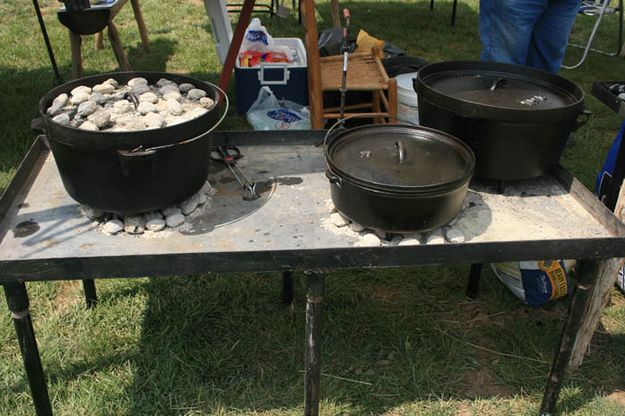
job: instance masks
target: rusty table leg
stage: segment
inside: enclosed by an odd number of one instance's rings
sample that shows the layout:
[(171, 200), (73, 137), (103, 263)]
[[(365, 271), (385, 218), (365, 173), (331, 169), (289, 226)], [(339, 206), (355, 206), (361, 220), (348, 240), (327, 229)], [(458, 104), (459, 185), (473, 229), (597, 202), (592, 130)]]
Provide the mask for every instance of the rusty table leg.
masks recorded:
[(95, 283), (94, 279), (85, 279), (81, 282), (83, 282), (83, 290), (87, 309), (93, 307), (97, 302), (97, 295)]
[(571, 303), (568, 316), (564, 328), (561, 341), (548, 378), (540, 410), (540, 414), (546, 416), (554, 414), (556, 404), (572, 354), (579, 329), (584, 323), (583, 316), (589, 302), (593, 282), (598, 270), (599, 262), (586, 260), (581, 262), (579, 276), (579, 281), (574, 293)]
[(317, 416), (319, 412), (320, 388), (321, 366), (321, 338), (322, 316), (323, 301), (325, 289), (325, 277), (323, 273), (315, 272), (307, 272), (306, 281), (306, 335), (305, 358), (305, 377), (304, 381), (305, 393), (305, 416)]
[(29, 302), (26, 287), (23, 282), (17, 283), (4, 283), (4, 290), (8, 306), (11, 312), (22, 357), (37, 416), (45, 416), (52, 415), (52, 410), (50, 402), (46, 383), (31, 319), (29, 308)]
[(476, 298), (478, 293), (479, 287), (480, 275), (481, 277), (482, 264), (471, 264), (469, 279), (466, 291), (466, 295), (474, 300)]
[(289, 305), (293, 303), (294, 287), (293, 271), (284, 271), (282, 274), (282, 300), (285, 305)]

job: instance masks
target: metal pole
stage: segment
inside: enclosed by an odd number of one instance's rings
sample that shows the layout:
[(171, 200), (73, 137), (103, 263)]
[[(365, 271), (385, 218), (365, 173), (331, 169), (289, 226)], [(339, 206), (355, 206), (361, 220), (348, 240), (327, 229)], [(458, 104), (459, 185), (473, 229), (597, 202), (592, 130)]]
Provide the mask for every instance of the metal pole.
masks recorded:
[(348, 9), (344, 7), (343, 11), (343, 15), (346, 23), (346, 25), (342, 32), (343, 40), (341, 50), (343, 54), (343, 60), (342, 75), (340, 93), (340, 114), (339, 119), (341, 122), (344, 118), (346, 102), (347, 82), (347, 71), (349, 55), (349, 39), (350, 17), (350, 13)]
[(471, 264), (469, 279), (467, 287), (466, 295), (474, 300), (477, 296), (479, 288), (479, 284), (481, 273), (482, 267), (482, 263), (476, 264)]
[(37, 0), (33, 0), (33, 5), (35, 9), (40, 27), (44, 40), (47, 50), (58, 85), (63, 82), (58, 69), (48, 36), (44, 21), (43, 20), (38, 2)]
[(82, 279), (83, 286), (83, 290), (87, 309), (93, 307), (97, 302), (97, 295), (95, 283), (94, 279)]
[(540, 410), (541, 416), (553, 416), (559, 393), (571, 358), (577, 334), (583, 322), (581, 320), (587, 307), (591, 292), (593, 281), (598, 271), (599, 263), (596, 261), (582, 260), (580, 268), (579, 281), (574, 293), (570, 306), (567, 320), (563, 330), (561, 341), (548, 378)]
[(305, 393), (305, 416), (317, 416), (319, 412), (320, 388), (321, 364), (321, 339), (322, 317), (323, 300), (325, 288), (325, 278), (324, 274), (316, 271), (306, 272), (307, 287), (306, 302), (306, 334), (305, 357), (305, 377), (304, 381)]
[(457, 0), (454, 0), (453, 3), (452, 9), (451, 26), (454, 26), (455, 24), (456, 18)]
[(46, 383), (31, 319), (29, 308), (29, 302), (26, 287), (23, 282), (3, 283), (3, 285), (8, 307), (11, 312), (23, 360), (26, 373), (30, 387), (37, 416), (52, 416), (52, 410), (50, 402)]
[(282, 274), (282, 300), (285, 305), (289, 305), (293, 303), (294, 293), (294, 286), (293, 271), (284, 271)]

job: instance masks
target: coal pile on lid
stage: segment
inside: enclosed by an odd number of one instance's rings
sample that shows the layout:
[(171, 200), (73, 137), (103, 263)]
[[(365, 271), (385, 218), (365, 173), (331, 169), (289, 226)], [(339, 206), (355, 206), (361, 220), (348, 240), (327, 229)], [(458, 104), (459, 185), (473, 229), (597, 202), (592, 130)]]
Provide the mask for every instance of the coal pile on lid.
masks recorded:
[(200, 117), (214, 107), (215, 101), (207, 95), (206, 91), (186, 82), (179, 84), (163, 77), (151, 86), (144, 77), (136, 77), (123, 84), (112, 78), (92, 87), (83, 85), (74, 88), (68, 93), (59, 94), (45, 112), (57, 124), (89, 131), (117, 132), (156, 129), (182, 123)]

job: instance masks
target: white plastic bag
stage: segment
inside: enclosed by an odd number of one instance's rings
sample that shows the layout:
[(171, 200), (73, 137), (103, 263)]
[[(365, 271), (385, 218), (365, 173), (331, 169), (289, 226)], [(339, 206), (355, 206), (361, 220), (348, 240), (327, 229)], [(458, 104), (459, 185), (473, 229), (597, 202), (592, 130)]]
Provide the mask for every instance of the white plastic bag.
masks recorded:
[(310, 129), (310, 115), (307, 107), (288, 100), (278, 100), (269, 87), (265, 86), (260, 89), (257, 99), (246, 112), (246, 117), (249, 124), (256, 130), (301, 130)]
[(273, 47), (273, 40), (264, 26), (263, 27), (259, 18), (253, 18), (246, 30), (242, 41), (240, 51), (252, 51), (265, 52), (269, 50)]
[(260, 61), (273, 62), (293, 62), (296, 58), (297, 51), (291, 50), (288, 46), (278, 45), (269, 34), (265, 26), (262, 25), (259, 18), (253, 18), (246, 30), (241, 45), (239, 52), (241, 54), (252, 53), (251, 59), (254, 60), (254, 53), (262, 55), (256, 56), (257, 62), (256, 64), (242, 65), (247, 67), (257, 65)]

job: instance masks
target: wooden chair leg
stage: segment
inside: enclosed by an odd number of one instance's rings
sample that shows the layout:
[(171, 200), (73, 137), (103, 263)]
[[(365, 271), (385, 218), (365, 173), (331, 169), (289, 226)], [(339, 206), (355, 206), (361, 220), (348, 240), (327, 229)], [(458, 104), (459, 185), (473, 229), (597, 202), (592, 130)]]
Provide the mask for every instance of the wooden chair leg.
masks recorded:
[(101, 31), (95, 34), (94, 47), (97, 50), (101, 50), (104, 48), (103, 39), (103, 32)]
[(340, 16), (339, 4), (338, 0), (331, 0), (331, 13), (333, 25), (336, 28), (341, 27)]
[(112, 21), (108, 24), (108, 36), (115, 55), (121, 70), (124, 71), (132, 71), (130, 66), (125, 53), (116, 27)]
[(388, 86), (388, 98), (389, 108), (388, 110), (390, 118), (389, 117), (389, 122), (393, 124), (397, 123), (397, 114), (398, 106), (397, 99), (398, 101), (397, 92), (397, 82), (395, 78), (390, 78)]
[[(381, 91), (375, 90), (376, 91), (372, 91), (372, 108), (373, 112), (377, 113), (381, 112), (381, 100), (380, 95)], [(376, 123), (383, 123), (383, 118), (381, 117), (375, 117), (373, 121)]]
[(82, 62), (81, 49), (82, 39), (80, 35), (70, 31), (69, 33), (70, 39), (71, 50), (72, 70), (72, 76), (74, 79), (83, 77), (83, 69)]
[(149, 51), (149, 41), (146, 27), (143, 18), (139, 2), (139, 0), (131, 0), (131, 4), (140, 35), (142, 43), (143, 48), (145, 51)]
[(324, 113), (323, 104), (323, 94), (319, 97), (309, 97), (311, 100), (311, 125), (312, 129), (323, 129), (324, 125), (323, 118)]
[(317, 40), (318, 34), (316, 26), (316, 20), (313, 0), (303, 0), (300, 4), (300, 8), (306, 29), (305, 38), (305, 43), (307, 51), (308, 63), (308, 76), (309, 100), (311, 119), (311, 125), (312, 129), (323, 129), (323, 93), (321, 87), (321, 76), (319, 70), (320, 66)]

